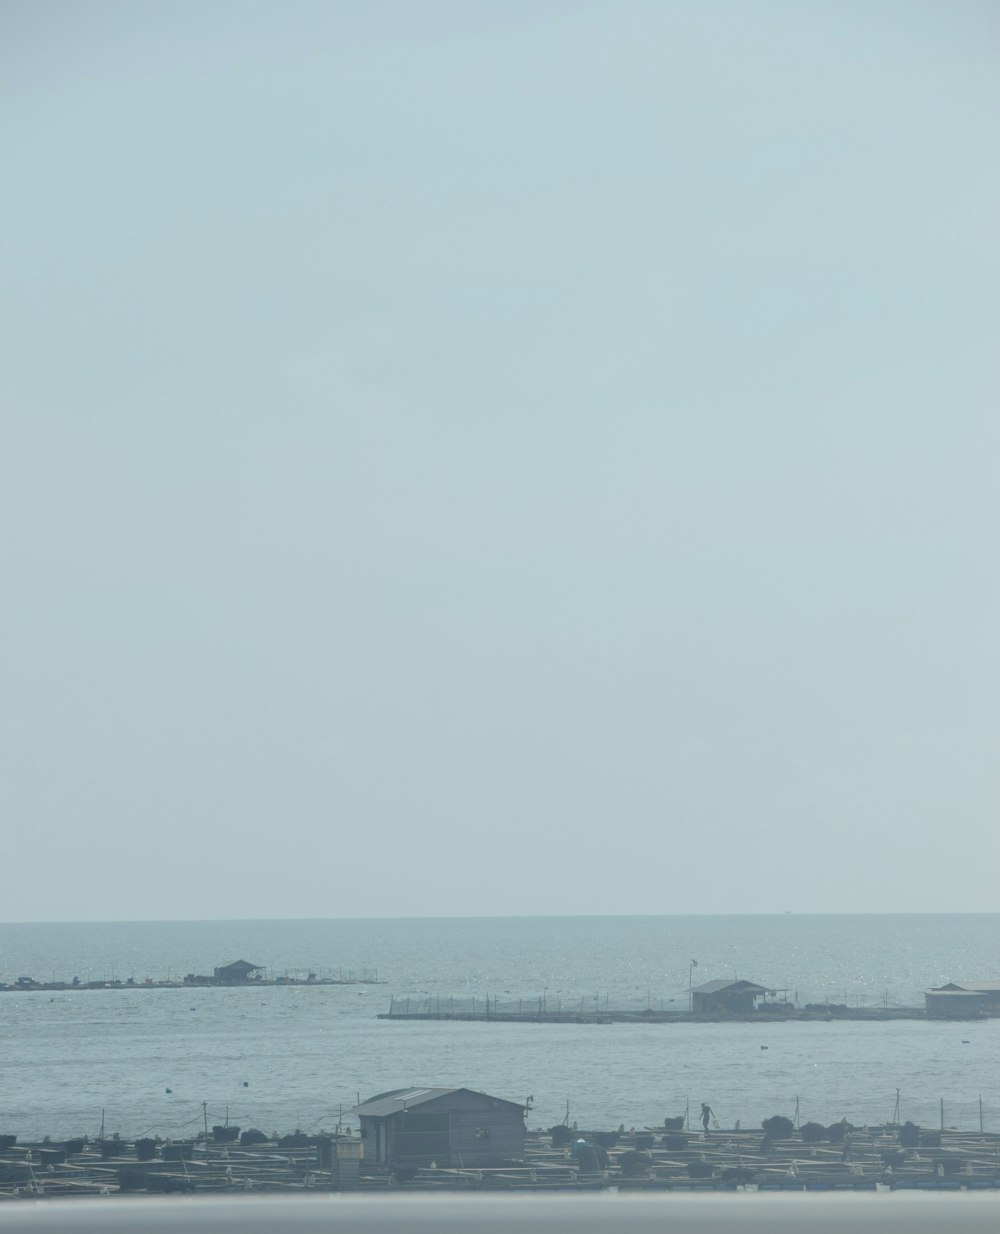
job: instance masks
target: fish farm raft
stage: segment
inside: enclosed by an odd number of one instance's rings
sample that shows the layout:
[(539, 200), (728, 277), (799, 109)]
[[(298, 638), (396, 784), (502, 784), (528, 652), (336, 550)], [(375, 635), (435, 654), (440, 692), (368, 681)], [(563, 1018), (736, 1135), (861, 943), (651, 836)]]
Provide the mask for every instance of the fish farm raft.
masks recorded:
[(692, 1011), (654, 1005), (630, 1008), (614, 1007), (595, 997), (555, 1002), (543, 999), (500, 1000), (490, 996), (468, 998), (391, 996), (388, 1012), (379, 1013), (378, 1018), (397, 1021), (434, 1020), (477, 1022), (527, 1022), (557, 1024), (672, 1023), (738, 1021), (774, 1023), (784, 1020), (907, 1020), (928, 1018), (928, 1011), (918, 1007), (851, 1007), (845, 1004), (809, 1004), (800, 1008), (791, 1003), (773, 1003), (748, 1011), (713, 1010)]
[(342, 968), (321, 971), (306, 970), (302, 973), (285, 971), (275, 977), (265, 966), (239, 960), (229, 964), (216, 967), (211, 975), (190, 973), (181, 978), (152, 979), (148, 977), (138, 982), (132, 975), (123, 981), (113, 973), (98, 980), (81, 980), (75, 976), (69, 981), (41, 981), (29, 976), (22, 976), (10, 983), (0, 983), (0, 992), (65, 991), (119, 989), (226, 988), (243, 987), (359, 985), (387, 984), (385, 979), (379, 977), (377, 969), (346, 970)]
[(565, 1125), (527, 1133), (522, 1158), (484, 1168), (393, 1166), (363, 1160), (363, 1141), (356, 1135), (290, 1135), (278, 1138), (234, 1127), (215, 1127), (209, 1135), (193, 1141), (92, 1139), (19, 1143), (14, 1135), (0, 1136), (0, 1200), (177, 1193), (296, 1193), (325, 1190), (383, 1193), (388, 1189), (413, 1191), (618, 1192), (703, 1191), (983, 1190), (1000, 1188), (1000, 1135), (928, 1131), (906, 1124), (854, 1129), (843, 1123), (827, 1128), (810, 1123), (795, 1129), (786, 1119), (774, 1137), (747, 1129), (692, 1133), (666, 1127), (588, 1133)]
[(393, 1020), (439, 1020), (553, 1023), (678, 1022), (752, 1021), (756, 1023), (789, 1020), (846, 1020), (983, 1019), (1000, 1016), (1000, 981), (950, 983), (924, 992), (925, 1007), (889, 1006), (888, 991), (881, 1005), (849, 1006), (846, 996), (842, 1003), (828, 1001), (798, 1005), (797, 993), (789, 1000), (789, 991), (766, 987), (753, 982), (735, 978), (716, 980), (689, 989), (684, 999), (654, 1000), (650, 994), (644, 1004), (611, 1006), (609, 994), (551, 997), (547, 993), (528, 998), (498, 998), (493, 996), (458, 998), (433, 995), (391, 997), (389, 1010), (378, 1018)]

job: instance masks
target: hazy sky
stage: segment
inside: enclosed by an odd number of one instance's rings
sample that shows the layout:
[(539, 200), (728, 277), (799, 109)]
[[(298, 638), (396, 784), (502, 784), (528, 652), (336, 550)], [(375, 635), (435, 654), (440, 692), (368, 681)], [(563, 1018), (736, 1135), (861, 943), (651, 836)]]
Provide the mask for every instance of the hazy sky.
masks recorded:
[(5, 920), (496, 914), (995, 910), (998, 860), (1000, 165), (1000, 9), (992, 2), (340, 2), (6, 0), (0, 4), (3, 252), (0, 481), (0, 792), (4, 869), (0, 914)]

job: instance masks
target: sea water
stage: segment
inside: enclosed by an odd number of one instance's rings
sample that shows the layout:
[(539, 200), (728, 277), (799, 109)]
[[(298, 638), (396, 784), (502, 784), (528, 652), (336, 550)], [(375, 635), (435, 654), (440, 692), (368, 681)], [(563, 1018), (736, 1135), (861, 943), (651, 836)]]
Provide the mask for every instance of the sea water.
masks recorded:
[(464, 1085), (530, 1104), (529, 1126), (547, 1126), (567, 1116), (582, 1127), (653, 1126), (707, 1100), (723, 1125), (757, 1126), (765, 1116), (798, 1112), (801, 1121), (875, 1123), (897, 1116), (930, 1126), (944, 1126), (1000, 1131), (1000, 1022), (855, 1021), (682, 1024), (558, 1024), (379, 1020), (391, 998), (490, 998), (547, 1005), (687, 1008), (691, 983), (735, 976), (786, 991), (789, 1001), (846, 1003), (852, 1006), (921, 1006), (923, 989), (950, 980), (998, 979), (1000, 915), (702, 917), (360, 920), (1, 925), (0, 980), (160, 980), (205, 972), (239, 957), (267, 967), (273, 976), (377, 971), (380, 984), (0, 992), (0, 1130), (25, 1137), (110, 1134), (182, 1136), (224, 1121), (271, 1132), (357, 1126), (350, 1110), (360, 1098), (408, 1084)]

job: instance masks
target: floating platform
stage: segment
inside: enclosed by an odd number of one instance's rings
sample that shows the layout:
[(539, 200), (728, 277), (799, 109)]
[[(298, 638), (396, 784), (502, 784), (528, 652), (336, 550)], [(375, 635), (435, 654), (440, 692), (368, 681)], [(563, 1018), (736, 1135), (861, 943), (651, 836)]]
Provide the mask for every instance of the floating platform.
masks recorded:
[(175, 1192), (222, 1193), (293, 1193), (314, 1190), (502, 1191), (533, 1192), (783, 1191), (994, 1190), (1000, 1188), (1000, 1136), (991, 1133), (925, 1132), (918, 1147), (902, 1148), (898, 1126), (854, 1128), (847, 1152), (841, 1143), (808, 1142), (800, 1129), (784, 1140), (765, 1141), (760, 1130), (722, 1130), (705, 1133), (666, 1131), (660, 1128), (613, 1132), (591, 1132), (565, 1127), (527, 1133), (523, 1160), (491, 1168), (464, 1169), (410, 1168), (396, 1170), (361, 1160), (362, 1142), (355, 1135), (290, 1136), (251, 1143), (202, 1137), (193, 1141), (85, 1139), (18, 1144), (14, 1136), (0, 1137), (0, 1201), (92, 1195), (136, 1195)]
[(375, 971), (339, 970), (337, 974), (319, 976), (311, 973), (306, 976), (284, 975), (273, 978), (232, 979), (205, 975), (189, 974), (183, 978), (158, 980), (147, 978), (137, 982), (134, 978), (105, 980), (38, 981), (30, 977), (22, 977), (12, 983), (0, 983), (0, 993), (22, 993), (90, 990), (117, 990), (219, 988), (260, 988), (288, 986), (384, 985), (388, 982)]
[(928, 1018), (926, 1010), (920, 1007), (871, 1008), (813, 1004), (801, 1008), (789, 1003), (768, 1003), (751, 1012), (727, 1012), (693, 1013), (686, 1010), (649, 1006), (642, 1008), (615, 1008), (595, 998), (555, 1002), (542, 998), (499, 1001), (490, 997), (472, 998), (392, 996), (388, 1012), (379, 1013), (378, 1018), (389, 1020), (435, 1020), (477, 1022), (610, 1024), (617, 1023), (715, 1023), (747, 1022), (760, 1025), (786, 1021), (824, 1022), (836, 1020), (849, 1021), (924, 1020)]

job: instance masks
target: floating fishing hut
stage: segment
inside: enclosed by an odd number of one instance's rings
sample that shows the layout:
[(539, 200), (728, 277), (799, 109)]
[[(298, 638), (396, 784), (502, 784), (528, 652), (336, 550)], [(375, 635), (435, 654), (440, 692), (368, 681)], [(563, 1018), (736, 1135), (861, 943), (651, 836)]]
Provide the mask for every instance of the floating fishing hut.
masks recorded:
[(359, 1117), (364, 1162), (393, 1168), (427, 1166), (434, 1162), (440, 1167), (493, 1165), (523, 1159), (525, 1105), (464, 1088), (423, 1087), (392, 1090), (377, 1095), (355, 1108)]

